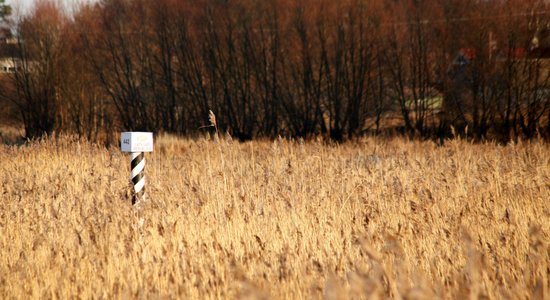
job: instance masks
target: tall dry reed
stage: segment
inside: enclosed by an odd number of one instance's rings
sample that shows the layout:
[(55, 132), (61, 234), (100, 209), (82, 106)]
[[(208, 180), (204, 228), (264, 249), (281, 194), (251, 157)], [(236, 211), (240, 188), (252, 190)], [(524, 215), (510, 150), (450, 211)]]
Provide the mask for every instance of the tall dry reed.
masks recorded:
[(240, 144), (226, 139), (184, 140), (169, 136), (157, 138), (154, 152), (146, 156), (147, 201), (142, 211), (143, 225), (139, 227), (138, 216), (129, 199), (129, 158), (115, 147), (111, 149), (65, 137), (19, 146), (0, 146), (0, 298), (182, 298), (257, 298), (294, 299), (398, 298), (417, 299), (445, 298), (536, 299), (548, 298), (550, 249), (550, 152), (547, 144), (536, 142), (502, 146), (454, 141), (441, 148), (427, 142), (369, 139), (341, 145), (327, 145), (321, 142), (260, 141)]

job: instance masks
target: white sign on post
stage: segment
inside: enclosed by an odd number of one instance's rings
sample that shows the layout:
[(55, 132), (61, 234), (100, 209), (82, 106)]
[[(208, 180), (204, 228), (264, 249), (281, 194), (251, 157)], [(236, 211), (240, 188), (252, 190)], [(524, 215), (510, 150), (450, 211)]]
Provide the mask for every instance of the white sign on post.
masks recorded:
[(145, 176), (144, 172), (145, 164), (145, 159), (144, 152), (153, 152), (153, 134), (150, 132), (123, 132), (121, 135), (121, 150), (124, 152), (131, 152), (131, 160), (130, 164), (131, 174), (130, 178), (134, 186), (134, 192), (132, 196), (132, 204), (136, 205), (140, 201), (145, 198), (144, 184), (145, 186)]
[(153, 152), (153, 136), (152, 132), (121, 132), (121, 150), (124, 152)]

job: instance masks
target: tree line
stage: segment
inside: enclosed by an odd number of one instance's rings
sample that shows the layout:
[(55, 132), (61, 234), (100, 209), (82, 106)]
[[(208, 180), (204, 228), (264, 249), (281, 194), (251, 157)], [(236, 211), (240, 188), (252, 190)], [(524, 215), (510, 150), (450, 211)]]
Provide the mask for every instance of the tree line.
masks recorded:
[(190, 135), (204, 132), (211, 111), (216, 115), (217, 128), (241, 140), (280, 136), (302, 138), (321, 136), (340, 141), (363, 135), (391, 132), (417, 137), (443, 139), (453, 134), (468, 136), (477, 140), (550, 137), (550, 62), (546, 57), (550, 57), (550, 22), (547, 5), (540, 1), (505, 0), (343, 0), (339, 1), (317, 0), (201, 0), (189, 1), (167, 0), (105, 0), (98, 3), (83, 5), (70, 14), (52, 2), (39, 2), (33, 11), (16, 22), (17, 51), (13, 58), (17, 63), (17, 71), (0, 76), (0, 101), (24, 126), (27, 137), (37, 137), (55, 132), (72, 132), (91, 140), (108, 139), (122, 130), (142, 130)]

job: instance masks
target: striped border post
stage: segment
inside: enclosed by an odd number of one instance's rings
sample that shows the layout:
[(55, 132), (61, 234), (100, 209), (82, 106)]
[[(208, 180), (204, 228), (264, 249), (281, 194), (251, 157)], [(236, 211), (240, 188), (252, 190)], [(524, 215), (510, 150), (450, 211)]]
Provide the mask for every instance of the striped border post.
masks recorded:
[(121, 150), (124, 152), (130, 152), (131, 156), (131, 172), (130, 179), (133, 185), (132, 200), (132, 204), (135, 205), (145, 198), (145, 176), (144, 172), (145, 166), (145, 157), (144, 152), (153, 152), (153, 136), (151, 132), (123, 132), (121, 135)]
[(131, 152), (131, 180), (134, 187), (134, 191), (132, 195), (132, 204), (134, 205), (145, 197), (145, 191), (144, 187), (145, 183), (145, 176), (144, 172), (145, 164), (145, 158), (143, 152)]

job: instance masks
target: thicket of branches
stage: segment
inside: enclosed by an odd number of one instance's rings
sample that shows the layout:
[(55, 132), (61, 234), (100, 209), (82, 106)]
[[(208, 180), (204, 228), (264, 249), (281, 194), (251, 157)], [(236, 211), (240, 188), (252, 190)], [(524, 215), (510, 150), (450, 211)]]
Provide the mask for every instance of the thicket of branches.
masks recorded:
[(208, 122), (209, 110), (216, 115), (218, 128), (242, 140), (258, 137), (286, 136), (307, 138), (322, 135), (338, 141), (368, 133), (378, 133), (389, 128), (411, 136), (442, 138), (454, 132), (479, 139), (492, 138), (506, 140), (517, 137), (550, 136), (550, 91), (548, 84), (550, 65), (541, 53), (549, 26), (548, 7), (540, 1), (410, 0), (344, 0), (340, 1), (292, 0), (207, 0), (189, 1), (167, 0), (105, 0), (100, 3), (82, 7), (74, 14), (66, 14), (52, 3), (40, 2), (33, 13), (21, 19), (17, 26), (19, 70), (3, 77), (0, 93), (4, 106), (11, 103), (20, 114), (28, 138), (61, 131), (75, 132), (90, 139), (102, 138), (122, 130), (143, 130), (190, 134), (199, 133)]

